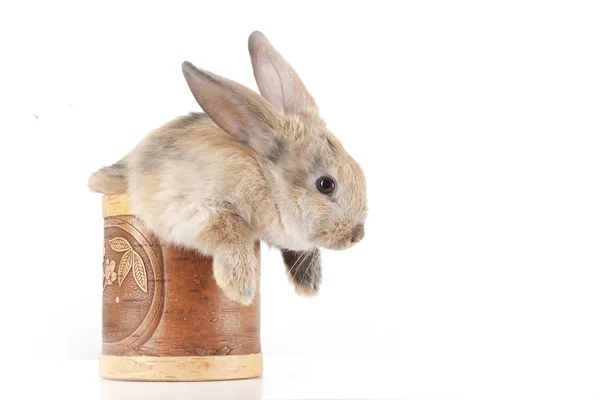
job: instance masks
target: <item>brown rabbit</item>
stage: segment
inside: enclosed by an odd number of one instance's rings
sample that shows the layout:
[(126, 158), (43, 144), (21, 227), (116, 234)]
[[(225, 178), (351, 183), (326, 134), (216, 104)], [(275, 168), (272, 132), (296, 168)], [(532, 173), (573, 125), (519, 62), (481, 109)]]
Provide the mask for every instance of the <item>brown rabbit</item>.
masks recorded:
[(255, 77), (262, 96), (239, 84), (185, 62), (181, 68), (193, 95), (206, 114), (194, 113), (180, 117), (151, 132), (122, 160), (93, 174), (89, 181), (90, 190), (107, 194), (125, 192), (129, 194), (132, 209), (145, 225), (164, 241), (194, 249), (214, 258), (214, 278), (229, 297), (247, 305), (253, 301), (258, 263), (252, 244), (258, 239), (281, 249), (288, 273), (298, 293), (308, 295), (317, 294), (321, 280), (320, 248), (346, 249), (363, 238), (367, 206), (365, 178), (360, 167), (331, 133), (319, 115), (318, 107), (295, 72), (259, 31), (249, 37), (249, 48)]

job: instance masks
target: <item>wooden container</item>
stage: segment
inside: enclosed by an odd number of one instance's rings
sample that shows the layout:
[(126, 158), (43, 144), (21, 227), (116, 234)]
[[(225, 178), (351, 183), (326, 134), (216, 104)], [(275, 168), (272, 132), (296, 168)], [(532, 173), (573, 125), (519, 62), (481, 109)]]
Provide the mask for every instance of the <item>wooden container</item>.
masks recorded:
[[(193, 251), (176, 248), (162, 243), (145, 229), (139, 220), (130, 213), (127, 195), (108, 195), (103, 197), (104, 236), (103, 283), (103, 343), (100, 361), (100, 376), (107, 379), (145, 381), (204, 381), (241, 379), (259, 377), (262, 373), (262, 358), (260, 342), (260, 298), (258, 293), (253, 303), (246, 307), (227, 298), (216, 284), (212, 274), (212, 260)], [(256, 249), (258, 256), (259, 248), (258, 242)]]

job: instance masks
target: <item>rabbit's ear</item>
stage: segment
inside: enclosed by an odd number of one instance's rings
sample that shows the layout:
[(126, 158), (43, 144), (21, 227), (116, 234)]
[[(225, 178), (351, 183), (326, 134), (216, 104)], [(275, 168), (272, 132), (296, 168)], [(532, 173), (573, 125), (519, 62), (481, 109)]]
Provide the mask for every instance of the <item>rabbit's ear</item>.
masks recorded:
[(193, 95), (206, 114), (222, 129), (234, 137), (244, 142), (267, 157), (271, 157), (281, 149), (281, 139), (276, 137), (283, 117), (277, 110), (257, 93), (237, 83), (209, 72), (196, 68), (192, 63), (185, 61), (182, 66), (183, 73)]
[(261, 94), (282, 113), (289, 115), (318, 114), (318, 107), (295, 71), (290, 65), (271, 44), (261, 32), (255, 31), (249, 37), (248, 45), (255, 78)]

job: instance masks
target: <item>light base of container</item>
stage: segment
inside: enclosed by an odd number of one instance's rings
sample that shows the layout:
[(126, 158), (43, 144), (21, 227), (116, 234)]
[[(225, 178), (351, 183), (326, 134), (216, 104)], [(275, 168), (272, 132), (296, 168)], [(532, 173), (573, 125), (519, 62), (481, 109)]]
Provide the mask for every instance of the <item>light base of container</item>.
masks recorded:
[(129, 381), (167, 381), (178, 382), (236, 380), (260, 377), (263, 371), (263, 362), (262, 353), (257, 354), (218, 356), (195, 356), (173, 357), (138, 356), (114, 356), (100, 355), (100, 376), (105, 379)]

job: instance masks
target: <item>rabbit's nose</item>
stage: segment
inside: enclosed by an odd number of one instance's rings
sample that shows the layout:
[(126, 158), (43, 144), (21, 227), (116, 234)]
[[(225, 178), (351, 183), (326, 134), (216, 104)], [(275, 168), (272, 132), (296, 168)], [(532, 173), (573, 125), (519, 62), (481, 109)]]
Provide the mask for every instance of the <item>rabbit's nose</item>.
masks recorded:
[(361, 224), (357, 225), (353, 228), (351, 242), (353, 243), (357, 243), (364, 238), (365, 233), (364, 228), (364, 224)]

